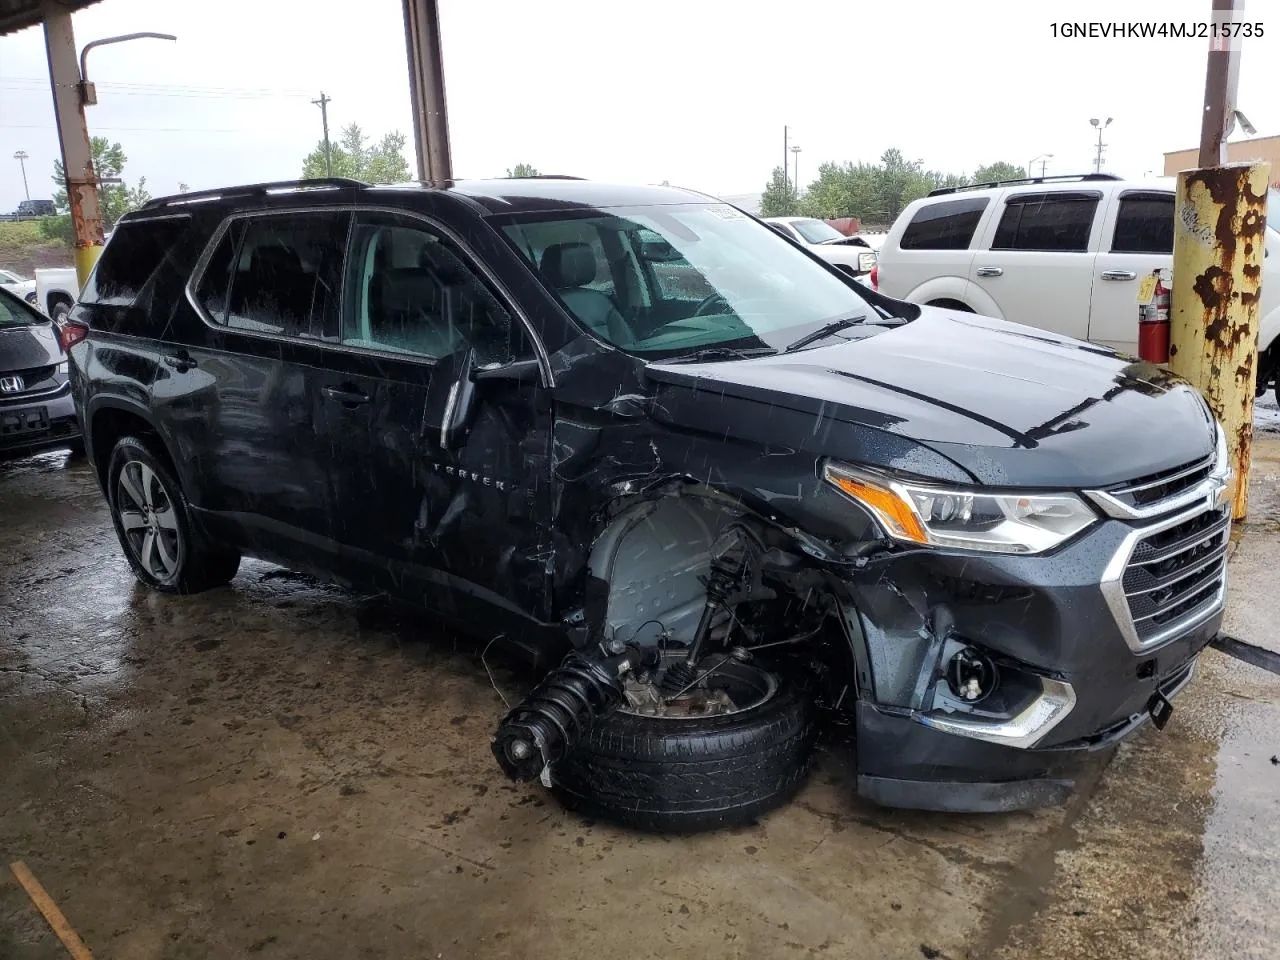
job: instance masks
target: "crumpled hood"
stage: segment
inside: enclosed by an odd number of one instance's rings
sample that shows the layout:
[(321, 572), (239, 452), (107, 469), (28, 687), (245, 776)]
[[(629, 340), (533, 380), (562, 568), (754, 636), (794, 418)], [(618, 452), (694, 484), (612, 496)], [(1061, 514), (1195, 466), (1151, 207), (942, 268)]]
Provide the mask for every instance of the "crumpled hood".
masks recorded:
[[(953, 461), (980, 483), (1008, 486), (1083, 488), (1108, 485), (1171, 468), (1211, 454), (1214, 448), (1212, 420), (1197, 392), (1162, 368), (1036, 329), (969, 314), (924, 308), (918, 320), (893, 329), (857, 327), (819, 346), (783, 356), (699, 364), (650, 364), (646, 374), (660, 382), (685, 385), (885, 431), (915, 440)], [(829, 451), (848, 458), (849, 451)]]

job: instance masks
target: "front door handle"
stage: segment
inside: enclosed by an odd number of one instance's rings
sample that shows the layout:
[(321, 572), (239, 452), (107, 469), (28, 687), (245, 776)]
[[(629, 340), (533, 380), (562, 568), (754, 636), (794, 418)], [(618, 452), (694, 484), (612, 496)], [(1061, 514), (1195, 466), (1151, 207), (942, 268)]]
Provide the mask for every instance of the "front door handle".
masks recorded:
[(1004, 270), (1000, 267), (984, 266), (976, 268), (975, 275), (979, 277), (997, 277), (1002, 276)]
[(350, 384), (345, 384), (338, 386), (326, 386), (322, 388), (325, 395), (330, 399), (350, 409), (369, 402), (370, 397), (358, 388)]
[(181, 350), (174, 355), (162, 357), (164, 363), (180, 373), (184, 373), (197, 366), (197, 362), (186, 350)]
[(1101, 273), (1102, 280), (1115, 281), (1128, 281), (1136, 279), (1136, 272), (1127, 270), (1108, 270)]

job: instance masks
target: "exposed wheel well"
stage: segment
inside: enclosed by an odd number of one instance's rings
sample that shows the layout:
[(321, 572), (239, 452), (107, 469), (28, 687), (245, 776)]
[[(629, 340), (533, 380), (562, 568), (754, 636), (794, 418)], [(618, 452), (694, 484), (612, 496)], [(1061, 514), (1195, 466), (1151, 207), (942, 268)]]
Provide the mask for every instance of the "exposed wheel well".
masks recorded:
[(110, 453), (119, 439), (125, 436), (149, 437), (154, 439), (153, 448), (156, 455), (164, 459), (169, 469), (177, 475), (173, 459), (151, 424), (138, 414), (117, 408), (107, 407), (94, 414), (89, 425), (89, 442), (94, 464), (104, 489), (106, 485), (106, 473)]
[(942, 308), (965, 312), (973, 313), (974, 311), (971, 307), (961, 301), (951, 298), (940, 298), (929, 301), (926, 305)]

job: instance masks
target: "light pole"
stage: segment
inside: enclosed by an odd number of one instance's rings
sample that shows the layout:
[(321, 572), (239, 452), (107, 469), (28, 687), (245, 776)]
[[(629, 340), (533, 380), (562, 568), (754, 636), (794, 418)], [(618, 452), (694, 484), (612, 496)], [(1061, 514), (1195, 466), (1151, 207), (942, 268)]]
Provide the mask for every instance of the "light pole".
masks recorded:
[(1033, 167), (1036, 162), (1040, 162), (1042, 167), (1040, 177), (1044, 177), (1048, 159), (1052, 159), (1054, 155), (1051, 153), (1036, 156), (1029, 161), (1027, 167), (1027, 175), (1029, 179), (1035, 176)]
[(1103, 130), (1112, 123), (1112, 117), (1107, 117), (1104, 123), (1097, 118), (1091, 118), (1089, 123), (1097, 129), (1098, 135), (1095, 164), (1095, 173), (1100, 173), (1103, 153), (1104, 149), (1103, 138)]
[(796, 193), (798, 198), (800, 191), (800, 182), (798, 172), (798, 157), (802, 148), (798, 145), (791, 145), (790, 150), (793, 155), (794, 181)]
[(29, 158), (29, 154), (24, 150), (20, 149), (13, 154), (13, 158), (19, 161), (21, 168), (25, 199), (29, 201), (30, 197), (27, 180), (25, 173), (25, 160)]

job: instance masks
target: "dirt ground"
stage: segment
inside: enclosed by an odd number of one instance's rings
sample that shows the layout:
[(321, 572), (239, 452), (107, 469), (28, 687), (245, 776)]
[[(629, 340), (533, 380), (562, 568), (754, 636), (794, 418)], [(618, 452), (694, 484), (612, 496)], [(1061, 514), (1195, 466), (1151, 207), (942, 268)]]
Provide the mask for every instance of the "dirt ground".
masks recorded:
[[(476, 645), (449, 637), (432, 623), (251, 560), (229, 588), (192, 598), (161, 597), (136, 586), (120, 553), (88, 464), (53, 453), (0, 467), (0, 959), (54, 960), (66, 954), (7, 867), (24, 860), (97, 958), (588, 958), (1073, 958), (1274, 958), (1280, 950), (1280, 678), (1209, 651), (1166, 731), (1144, 730), (1064, 808), (998, 817), (882, 811), (855, 798), (846, 752), (828, 747), (798, 799), (750, 828), (682, 839), (638, 835), (566, 813), (538, 786), (514, 786), (502, 779), (488, 750), (489, 736), (516, 684), (499, 668), (491, 685)], [(1262, 433), (1257, 449), (1252, 510), (1235, 552), (1228, 627), (1247, 640), (1273, 646), (1280, 608), (1273, 572), (1280, 567), (1280, 433)]]

